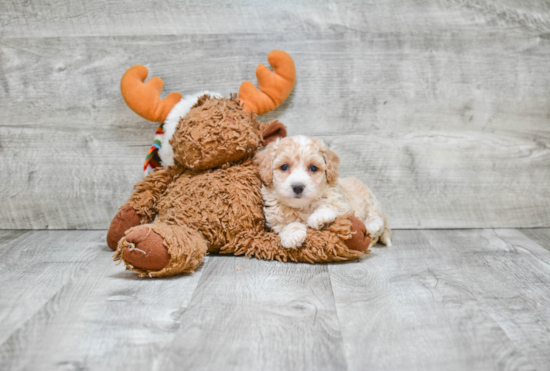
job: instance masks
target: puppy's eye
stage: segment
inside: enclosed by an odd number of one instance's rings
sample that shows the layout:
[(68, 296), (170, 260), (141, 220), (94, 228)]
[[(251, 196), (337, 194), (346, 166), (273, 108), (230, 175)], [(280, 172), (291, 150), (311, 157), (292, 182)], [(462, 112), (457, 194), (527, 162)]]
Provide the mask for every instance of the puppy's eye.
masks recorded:
[(280, 170), (285, 171), (287, 171), (289, 168), (289, 166), (285, 164), (281, 166), (280, 169)]
[(318, 168), (315, 166), (311, 165), (309, 168), (309, 172), (310, 171), (314, 173), (318, 171)]

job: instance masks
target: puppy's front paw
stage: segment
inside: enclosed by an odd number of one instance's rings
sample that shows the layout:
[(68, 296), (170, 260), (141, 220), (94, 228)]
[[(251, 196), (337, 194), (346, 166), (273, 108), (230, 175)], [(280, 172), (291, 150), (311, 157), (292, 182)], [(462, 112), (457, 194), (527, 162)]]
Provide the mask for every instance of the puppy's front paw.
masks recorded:
[(297, 223), (291, 223), (284, 228), (280, 234), (281, 242), (282, 246), (286, 248), (297, 248), (303, 244), (307, 237), (307, 227), (303, 224), (295, 222)]
[(318, 230), (331, 223), (335, 220), (336, 216), (332, 210), (328, 209), (320, 209), (315, 212), (311, 215), (309, 217), (307, 221), (308, 225), (312, 228)]

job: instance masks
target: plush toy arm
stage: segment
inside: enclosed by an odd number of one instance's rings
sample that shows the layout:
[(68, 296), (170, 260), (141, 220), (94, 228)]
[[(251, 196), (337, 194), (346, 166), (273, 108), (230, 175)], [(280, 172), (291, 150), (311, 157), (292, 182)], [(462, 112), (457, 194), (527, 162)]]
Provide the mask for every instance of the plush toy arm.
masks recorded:
[(119, 210), (112, 220), (106, 237), (108, 246), (115, 251), (120, 240), (125, 235), (126, 231), (141, 224), (148, 223), (154, 220), (157, 213), (156, 207), (159, 199), (169, 183), (171, 177), (169, 171), (163, 169), (150, 174), (134, 186), (134, 191), (128, 200)]
[(125, 204), (132, 207), (140, 218), (141, 224), (153, 222), (157, 213), (157, 204), (159, 199), (166, 189), (171, 179), (170, 171), (162, 169), (149, 174), (135, 185), (133, 193)]
[(243, 255), (264, 260), (277, 260), (283, 262), (291, 261), (297, 262), (320, 263), (351, 260), (358, 258), (371, 251), (366, 248), (355, 249), (356, 245), (348, 246), (347, 242), (358, 232), (349, 217), (338, 217), (328, 228), (321, 230), (308, 229), (308, 234), (306, 240), (302, 246), (296, 249), (287, 249), (282, 247), (280, 238), (277, 234), (263, 230), (253, 233), (247, 231), (240, 234), (232, 243), (221, 248), (220, 252), (226, 254)]

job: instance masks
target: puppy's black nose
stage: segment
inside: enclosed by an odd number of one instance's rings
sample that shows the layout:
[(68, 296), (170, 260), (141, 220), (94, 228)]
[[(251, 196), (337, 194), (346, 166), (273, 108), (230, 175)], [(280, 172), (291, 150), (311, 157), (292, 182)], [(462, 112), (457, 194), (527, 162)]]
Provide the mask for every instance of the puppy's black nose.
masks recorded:
[(302, 193), (305, 187), (306, 186), (301, 183), (297, 183), (292, 185), (292, 190), (293, 188), (294, 193), (298, 195)]

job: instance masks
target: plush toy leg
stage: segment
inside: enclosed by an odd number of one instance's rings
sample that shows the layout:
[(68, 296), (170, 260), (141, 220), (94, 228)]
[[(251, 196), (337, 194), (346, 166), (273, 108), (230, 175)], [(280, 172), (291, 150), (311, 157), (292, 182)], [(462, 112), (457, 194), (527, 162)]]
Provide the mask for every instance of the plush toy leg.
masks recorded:
[(110, 225), (107, 235), (107, 243), (109, 247), (113, 250), (117, 250), (117, 245), (120, 239), (125, 236), (125, 232), (129, 229), (136, 226), (140, 225), (140, 218), (136, 211), (129, 205), (125, 205), (119, 210), (113, 219)]
[(126, 268), (135, 271), (142, 276), (157, 277), (169, 276), (182, 273), (193, 272), (202, 262), (207, 250), (207, 243), (200, 233), (185, 226), (170, 225), (158, 222), (151, 224), (146, 224), (133, 228), (126, 232), (126, 236), (119, 241), (117, 250), (113, 256), (116, 261), (124, 261)]
[[(303, 245), (296, 249), (288, 249), (282, 247), (279, 236), (272, 232), (263, 231), (240, 233), (234, 242), (223, 247), (220, 252), (237, 255), (243, 255), (265, 260), (277, 260), (283, 262), (287, 261), (317, 263), (351, 260), (358, 258), (371, 251), (367, 248), (370, 240), (366, 241), (360, 230), (362, 223), (357, 219), (352, 217), (354, 222), (347, 217), (338, 218), (337, 220), (327, 228), (320, 231), (309, 229), (307, 238)], [(347, 246), (346, 242), (351, 240), (357, 233), (361, 234), (361, 243), (350, 244), (351, 248)]]

